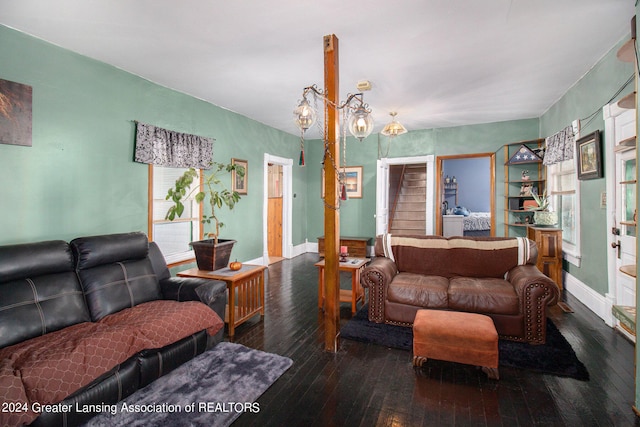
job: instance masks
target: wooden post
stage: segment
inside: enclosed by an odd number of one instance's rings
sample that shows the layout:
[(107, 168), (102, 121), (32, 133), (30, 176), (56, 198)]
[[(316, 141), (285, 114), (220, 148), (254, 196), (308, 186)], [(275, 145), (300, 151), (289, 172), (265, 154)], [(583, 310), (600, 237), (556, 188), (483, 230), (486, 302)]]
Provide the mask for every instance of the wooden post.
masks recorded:
[(325, 186), (324, 228), (325, 246), (325, 310), (324, 314), (325, 338), (325, 351), (337, 352), (339, 344), (339, 298), (340, 288), (339, 265), (339, 249), (340, 227), (338, 204), (338, 186), (336, 170), (340, 163), (339, 158), (339, 115), (336, 107), (339, 101), (339, 85), (338, 40), (335, 35), (328, 35), (323, 38), (324, 45), (325, 107), (325, 119), (327, 120), (326, 139), (328, 146), (328, 154), (325, 158), (324, 166)]

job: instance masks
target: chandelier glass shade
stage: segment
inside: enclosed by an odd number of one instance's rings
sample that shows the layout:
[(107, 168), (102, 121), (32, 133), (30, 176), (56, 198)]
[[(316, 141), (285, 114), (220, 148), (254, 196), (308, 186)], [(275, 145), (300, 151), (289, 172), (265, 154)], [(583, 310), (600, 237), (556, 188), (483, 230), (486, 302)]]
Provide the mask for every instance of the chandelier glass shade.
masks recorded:
[(370, 135), (373, 129), (373, 120), (371, 116), (364, 107), (363, 105), (359, 105), (349, 118), (348, 122), (348, 126), (350, 133), (361, 141), (365, 138)]
[(316, 111), (309, 103), (305, 96), (298, 106), (294, 111), (294, 121), (297, 127), (303, 132), (310, 128), (315, 123), (316, 119)]
[(385, 126), (381, 132), (384, 136), (393, 137), (406, 133), (407, 129), (401, 124), (397, 121), (396, 117), (397, 113), (392, 111), (390, 114), (392, 117), (392, 121)]

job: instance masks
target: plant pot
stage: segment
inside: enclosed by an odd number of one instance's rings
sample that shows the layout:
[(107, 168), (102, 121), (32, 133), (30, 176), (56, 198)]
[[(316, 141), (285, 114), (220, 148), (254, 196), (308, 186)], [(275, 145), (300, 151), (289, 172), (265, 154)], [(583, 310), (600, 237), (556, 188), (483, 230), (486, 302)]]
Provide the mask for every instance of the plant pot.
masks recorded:
[(534, 224), (541, 226), (550, 226), (554, 225), (558, 223), (558, 219), (557, 212), (547, 211), (535, 211), (534, 216)]
[(233, 246), (236, 242), (236, 240), (228, 239), (219, 239), (217, 244), (214, 244), (215, 240), (213, 239), (205, 239), (207, 240), (195, 241), (190, 243), (194, 250), (198, 269), (203, 270), (212, 271), (224, 268), (228, 265)]

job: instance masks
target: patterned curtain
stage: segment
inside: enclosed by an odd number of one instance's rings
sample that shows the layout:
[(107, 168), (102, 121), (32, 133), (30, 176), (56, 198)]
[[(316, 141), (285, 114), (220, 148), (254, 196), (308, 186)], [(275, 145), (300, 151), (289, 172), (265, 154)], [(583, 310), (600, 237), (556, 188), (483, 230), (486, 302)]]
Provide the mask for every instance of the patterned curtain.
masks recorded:
[(559, 132), (551, 136), (546, 138), (546, 149), (543, 161), (543, 164), (548, 166), (563, 161), (573, 159), (574, 147), (575, 142), (574, 137), (573, 127), (570, 125)]
[(199, 169), (210, 169), (212, 162), (214, 139), (187, 134), (168, 130), (148, 124), (137, 123), (135, 161), (142, 163), (173, 167), (193, 167)]

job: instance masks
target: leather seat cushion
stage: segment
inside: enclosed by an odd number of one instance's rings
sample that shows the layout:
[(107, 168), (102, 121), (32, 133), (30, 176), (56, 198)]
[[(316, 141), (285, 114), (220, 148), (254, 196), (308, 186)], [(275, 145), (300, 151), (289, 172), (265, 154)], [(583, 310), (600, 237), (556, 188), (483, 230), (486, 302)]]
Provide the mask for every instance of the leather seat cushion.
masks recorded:
[(449, 279), (439, 276), (429, 276), (420, 274), (408, 273), (403, 272), (395, 276), (388, 289), (387, 298), (388, 301), (426, 308), (448, 308), (448, 295), (447, 290), (449, 286)]
[(503, 279), (491, 278), (482, 278), (456, 277), (451, 279), (448, 291), (449, 308), (454, 310), (477, 313), (496, 314), (519, 314), (519, 300), (514, 288), (509, 282)]

